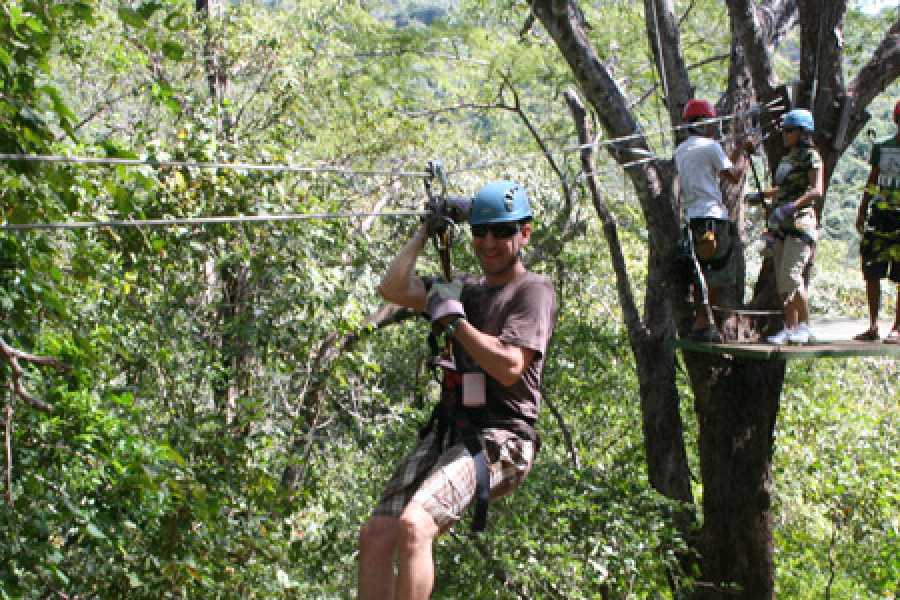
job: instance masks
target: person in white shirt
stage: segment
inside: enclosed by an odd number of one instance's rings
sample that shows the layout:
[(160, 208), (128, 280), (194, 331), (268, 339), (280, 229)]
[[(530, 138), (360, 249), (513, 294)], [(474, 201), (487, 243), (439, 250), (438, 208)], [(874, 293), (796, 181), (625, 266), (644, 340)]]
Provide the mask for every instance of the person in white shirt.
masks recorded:
[[(718, 131), (715, 109), (710, 102), (700, 99), (691, 99), (684, 108), (682, 117), (685, 123), (694, 124), (688, 129), (689, 137), (677, 147), (674, 157), (677, 169), (681, 203), (691, 230), (695, 253), (709, 290), (709, 304), (716, 305), (722, 289), (735, 284), (737, 276), (737, 257), (735, 253), (737, 234), (736, 226), (722, 200), (720, 181), (724, 178), (736, 184), (742, 179), (749, 163), (745, 149), (751, 142), (736, 147), (732, 157), (728, 156), (716, 138)], [(721, 342), (722, 338), (715, 323), (710, 321), (707, 307), (702, 306), (702, 294), (695, 293), (698, 303), (691, 335), (693, 339), (708, 342)]]

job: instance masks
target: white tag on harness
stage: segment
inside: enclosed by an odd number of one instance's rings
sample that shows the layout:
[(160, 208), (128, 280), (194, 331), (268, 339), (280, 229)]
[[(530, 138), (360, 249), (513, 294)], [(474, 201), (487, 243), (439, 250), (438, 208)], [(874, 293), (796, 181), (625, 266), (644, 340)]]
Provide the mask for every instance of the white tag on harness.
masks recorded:
[(474, 408), (481, 407), (486, 404), (485, 379), (484, 373), (478, 372), (473, 372), (469, 373), (463, 373), (462, 406)]

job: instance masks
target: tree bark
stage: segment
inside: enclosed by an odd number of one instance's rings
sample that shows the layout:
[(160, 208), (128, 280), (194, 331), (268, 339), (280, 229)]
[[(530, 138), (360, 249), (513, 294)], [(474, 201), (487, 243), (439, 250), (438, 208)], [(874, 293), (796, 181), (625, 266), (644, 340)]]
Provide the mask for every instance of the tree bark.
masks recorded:
[(699, 448), (704, 489), (702, 506), (704, 521), (701, 536), (702, 585), (697, 586), (694, 597), (698, 600), (709, 600), (736, 597), (755, 600), (774, 598), (774, 548), (771, 510), (771, 462), (774, 445), (774, 431), (785, 369), (785, 361), (756, 361), (706, 355), (688, 354), (686, 358), (694, 392), (699, 425)]

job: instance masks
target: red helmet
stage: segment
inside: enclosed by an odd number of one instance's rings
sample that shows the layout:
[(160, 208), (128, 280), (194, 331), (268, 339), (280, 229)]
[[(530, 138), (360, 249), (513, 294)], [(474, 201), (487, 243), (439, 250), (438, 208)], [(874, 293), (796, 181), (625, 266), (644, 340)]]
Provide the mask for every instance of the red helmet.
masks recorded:
[(684, 121), (689, 121), (697, 119), (708, 119), (716, 117), (714, 106), (706, 100), (700, 99), (692, 99), (688, 101), (684, 107), (682, 117)]
[(894, 119), (896, 123), (900, 117), (900, 101), (898, 101), (895, 105), (893, 113)]

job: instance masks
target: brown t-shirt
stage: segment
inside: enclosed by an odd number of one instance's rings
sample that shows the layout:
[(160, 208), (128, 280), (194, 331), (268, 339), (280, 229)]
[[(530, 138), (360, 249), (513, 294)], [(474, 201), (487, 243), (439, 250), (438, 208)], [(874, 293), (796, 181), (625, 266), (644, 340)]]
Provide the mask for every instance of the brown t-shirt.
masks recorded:
[[(487, 410), (503, 415), (518, 415), (535, 422), (540, 407), (542, 372), (546, 350), (555, 325), (557, 308), (555, 293), (550, 280), (543, 276), (527, 272), (504, 286), (492, 287), (486, 285), (483, 277), (467, 275), (460, 278), (464, 284), (461, 297), (469, 322), (482, 333), (498, 337), (503, 342), (535, 351), (534, 357), (521, 378), (511, 386), (505, 386), (486, 374)], [(476, 362), (456, 343), (454, 347), (457, 367), (462, 372), (481, 371)]]

